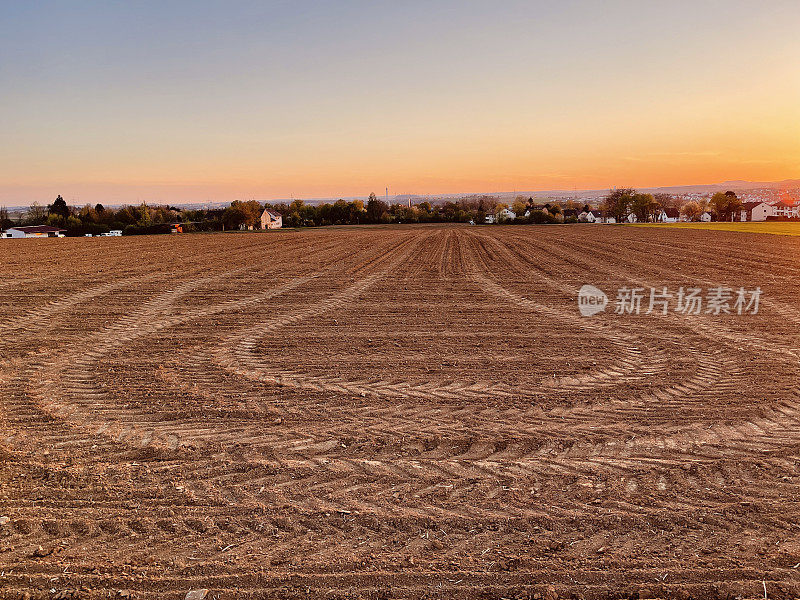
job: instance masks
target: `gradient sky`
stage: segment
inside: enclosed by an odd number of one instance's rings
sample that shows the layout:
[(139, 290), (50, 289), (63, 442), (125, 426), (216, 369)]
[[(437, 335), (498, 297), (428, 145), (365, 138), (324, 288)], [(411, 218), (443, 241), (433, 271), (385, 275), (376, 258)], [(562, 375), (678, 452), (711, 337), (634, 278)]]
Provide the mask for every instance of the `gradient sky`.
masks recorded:
[(383, 193), (447, 193), (712, 183), (730, 179), (773, 180), (800, 177), (800, 1), (671, 1), (410, 1), (252, 2), (246, 1), (0, 2), (0, 205), (48, 202), (58, 193), (73, 202), (222, 201), (238, 198), (335, 197)]

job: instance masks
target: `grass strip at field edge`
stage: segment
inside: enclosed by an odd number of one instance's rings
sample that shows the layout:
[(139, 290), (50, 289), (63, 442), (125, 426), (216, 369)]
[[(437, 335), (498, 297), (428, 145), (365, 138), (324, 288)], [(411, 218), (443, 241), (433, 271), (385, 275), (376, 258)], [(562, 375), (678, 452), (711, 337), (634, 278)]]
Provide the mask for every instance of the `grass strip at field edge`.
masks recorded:
[(721, 231), (743, 233), (753, 233), (774, 235), (795, 236), (800, 236), (800, 223), (782, 222), (714, 222), (712, 223), (641, 223), (621, 224), (626, 226), (633, 227), (667, 228), (701, 230)]

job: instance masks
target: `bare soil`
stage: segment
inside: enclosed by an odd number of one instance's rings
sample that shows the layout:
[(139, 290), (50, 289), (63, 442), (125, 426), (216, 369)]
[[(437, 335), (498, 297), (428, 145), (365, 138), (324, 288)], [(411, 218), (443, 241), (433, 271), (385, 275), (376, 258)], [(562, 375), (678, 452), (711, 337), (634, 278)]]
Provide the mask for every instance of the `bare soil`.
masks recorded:
[[(589, 225), (534, 227), (362, 227), (300, 231), (95, 239), (7, 240), (0, 242), (0, 598), (183, 598), (189, 590), (208, 588), (209, 598), (764, 598), (800, 597), (800, 392), (798, 388), (800, 239), (744, 233)], [(764, 299), (758, 315), (600, 315), (580, 318), (576, 291), (588, 282), (614, 296), (620, 286), (761, 286)]]

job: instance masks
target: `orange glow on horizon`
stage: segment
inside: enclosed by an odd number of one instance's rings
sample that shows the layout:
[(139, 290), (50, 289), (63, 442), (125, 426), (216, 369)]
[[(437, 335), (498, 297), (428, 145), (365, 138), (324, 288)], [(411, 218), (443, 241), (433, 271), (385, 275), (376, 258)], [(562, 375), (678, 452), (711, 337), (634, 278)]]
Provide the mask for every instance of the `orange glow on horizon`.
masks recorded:
[[(730, 180), (773, 181), (800, 178), (800, 39), (796, 34), (800, 5), (789, 3), (756, 9), (731, 5), (724, 12), (706, 4), (604, 3), (534, 3), (403, 7), (383, 5), (299, 8), (290, 4), (255, 3), (255, 7), (172, 12), (167, 5), (114, 4), (103, 11), (81, 12), (67, 5), (47, 11), (20, 9), (0, 46), (0, 54), (14, 57), (3, 64), (4, 114), (0, 136), (0, 206), (50, 201), (57, 193), (76, 202), (198, 202), (255, 199), (362, 197), (390, 186), (390, 193), (426, 195), (713, 184)], [(607, 31), (621, 21), (631, 24), (624, 39), (611, 39)], [(149, 26), (131, 33), (124, 27), (130, 12)], [(61, 27), (59, 18), (72, 17), (75, 32)], [(221, 27), (226, 18), (234, 19), (236, 27)]]

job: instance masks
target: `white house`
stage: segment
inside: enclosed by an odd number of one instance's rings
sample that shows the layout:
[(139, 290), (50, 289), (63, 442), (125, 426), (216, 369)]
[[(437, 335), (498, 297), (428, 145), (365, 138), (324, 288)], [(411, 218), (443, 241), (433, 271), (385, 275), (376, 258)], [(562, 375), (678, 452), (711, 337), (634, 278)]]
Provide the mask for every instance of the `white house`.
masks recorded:
[(674, 223), (680, 221), (680, 213), (677, 209), (673, 208), (667, 208), (661, 210), (656, 216), (656, 221), (666, 223)]
[(740, 221), (766, 221), (766, 218), (775, 214), (773, 207), (765, 202), (759, 201), (755, 201), (753, 202), (745, 202), (742, 206), (740, 217)]
[(634, 213), (630, 213), (626, 218), (627, 222), (632, 223), (636, 223), (638, 219)]
[(277, 229), (282, 227), (282, 216), (276, 212), (265, 209), (261, 216), (261, 229)]
[(798, 218), (798, 205), (791, 206), (786, 204), (782, 202), (778, 202), (772, 206), (775, 216), (790, 218)]
[(700, 221), (703, 222), (710, 222), (711, 220), (711, 214), (708, 212), (703, 212), (701, 216), (700, 217)]
[(508, 208), (504, 208), (497, 213), (497, 217), (498, 221), (511, 220), (516, 219), (516, 214)]
[(578, 214), (578, 222), (593, 223), (600, 221), (600, 218), (594, 213), (598, 211), (593, 211), (583, 211)]
[(37, 225), (35, 226), (21, 226), (9, 228), (2, 233), (2, 238), (36, 238), (59, 237), (63, 237), (66, 230), (54, 227), (43, 225)]

